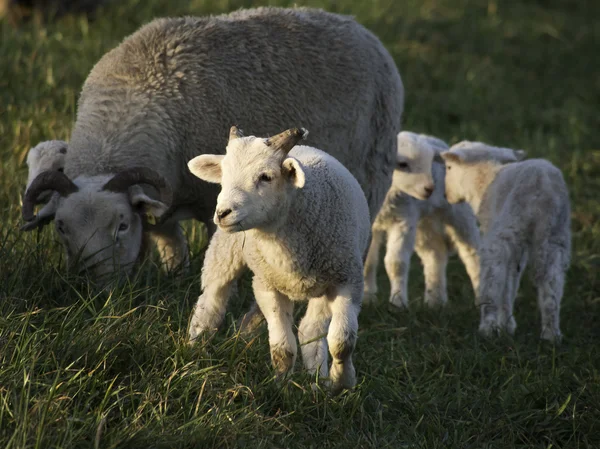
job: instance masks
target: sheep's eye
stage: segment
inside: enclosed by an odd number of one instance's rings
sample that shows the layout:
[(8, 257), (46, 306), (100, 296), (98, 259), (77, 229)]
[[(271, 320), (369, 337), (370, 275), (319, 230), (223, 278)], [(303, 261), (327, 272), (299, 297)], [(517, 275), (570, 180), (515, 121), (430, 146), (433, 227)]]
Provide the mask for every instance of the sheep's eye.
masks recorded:
[(397, 164), (397, 168), (403, 170), (407, 170), (409, 166), (407, 162), (398, 162)]
[(264, 173), (260, 175), (259, 180), (259, 181), (269, 183), (267, 182), (271, 182), (273, 178), (267, 174), (265, 173)]
[(56, 224), (57, 224), (57, 229), (59, 233), (64, 234), (65, 232), (63, 226), (64, 226), (64, 222), (62, 220), (58, 220)]
[(58, 168), (59, 173), (60, 172), (64, 172), (64, 168), (60, 167), (62, 168)]
[(127, 230), (129, 226), (127, 223), (121, 223), (119, 226), (118, 230), (119, 232), (123, 232)]
[(451, 166), (447, 165), (446, 164), (446, 169), (447, 171), (451, 169)]

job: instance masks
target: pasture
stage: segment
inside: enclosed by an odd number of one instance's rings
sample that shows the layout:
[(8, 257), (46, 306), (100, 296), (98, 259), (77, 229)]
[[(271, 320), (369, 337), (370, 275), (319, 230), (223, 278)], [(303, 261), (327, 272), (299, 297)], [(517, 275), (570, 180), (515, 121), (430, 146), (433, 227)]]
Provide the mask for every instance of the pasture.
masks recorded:
[(207, 345), (186, 346), (186, 326), (198, 293), (205, 239), (200, 225), (185, 224), (192, 250), (192, 273), (180, 282), (158, 271), (156, 256), (130, 282), (102, 293), (66, 272), (61, 247), (51, 225), (41, 232), (21, 233), (20, 200), (28, 173), (24, 160), (30, 147), (45, 139), (69, 139), (81, 84), (98, 59), (136, 29), (156, 16), (217, 13), (263, 4), (292, 6), (293, 1), (195, 0), (125, 0), (100, 10), (94, 20), (72, 15), (47, 23), (33, 20), (16, 28), (0, 20), (0, 446), (7, 448), (191, 448), (195, 447), (310, 448), (600, 448), (600, 107), (600, 2), (559, 0), (502, 2), (495, 0), (317, 0), (296, 3), (352, 15), (379, 36), (394, 57), (406, 87), (404, 129), (436, 135), (452, 143), (467, 139), (527, 150), (529, 157), (546, 157), (562, 169), (570, 189), (572, 205), (573, 255), (562, 307), (563, 344), (555, 347), (539, 341), (540, 322), (531, 283), (525, 277), (516, 304), (517, 334), (488, 342), (477, 335), (478, 316), (468, 278), (457, 257), (449, 263), (449, 307), (439, 311), (422, 307), (423, 275), (417, 256), (412, 259), (410, 286), (411, 311), (403, 312), (387, 307), (388, 282), (380, 265), (380, 303), (363, 308), (359, 320), (359, 337), (354, 359), (358, 378), (357, 388), (335, 397), (309, 387), (311, 380), (299, 367), (284, 386), (273, 380), (265, 325), (254, 337), (243, 338), (234, 324), (251, 302), (249, 278), (232, 301), (225, 327)]

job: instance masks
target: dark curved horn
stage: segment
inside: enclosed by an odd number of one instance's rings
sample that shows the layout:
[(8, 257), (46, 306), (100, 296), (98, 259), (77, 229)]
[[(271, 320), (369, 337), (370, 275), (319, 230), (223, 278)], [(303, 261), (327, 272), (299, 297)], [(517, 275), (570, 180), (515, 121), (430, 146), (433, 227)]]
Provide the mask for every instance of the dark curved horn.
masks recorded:
[(281, 151), (286, 154), (302, 139), (306, 138), (308, 134), (307, 130), (303, 128), (291, 128), (281, 133), (267, 139), (266, 144), (272, 148), (277, 151)]
[(113, 176), (102, 188), (102, 190), (116, 192), (126, 192), (128, 188), (134, 185), (143, 183), (151, 185), (159, 191), (162, 201), (168, 205), (172, 203), (172, 192), (170, 186), (162, 176), (152, 169), (145, 167), (134, 167), (122, 171)]
[(235, 125), (230, 128), (229, 138), (229, 142), (230, 141), (243, 137), (244, 137), (243, 132), (243, 131), (236, 126)]
[(25, 221), (32, 221), (35, 217), (33, 212), (36, 201), (42, 191), (51, 190), (55, 191), (62, 196), (66, 196), (79, 190), (77, 186), (63, 173), (58, 171), (44, 171), (35, 178), (27, 190), (23, 199), (22, 216)]

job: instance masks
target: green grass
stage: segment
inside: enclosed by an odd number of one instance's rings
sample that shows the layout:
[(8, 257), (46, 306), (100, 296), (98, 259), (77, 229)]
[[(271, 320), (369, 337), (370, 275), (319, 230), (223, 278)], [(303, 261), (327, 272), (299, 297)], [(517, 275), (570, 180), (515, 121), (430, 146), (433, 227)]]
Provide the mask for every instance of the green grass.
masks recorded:
[(105, 448), (255, 447), (498, 448), (600, 448), (600, 113), (600, 59), (598, 55), (600, 3), (592, 1), (526, 0), (507, 2), (476, 0), (312, 1), (307, 4), (353, 15), (380, 36), (395, 58), (406, 87), (405, 129), (435, 134), (453, 143), (464, 138), (529, 150), (529, 155), (547, 157), (563, 170), (570, 188), (573, 205), (573, 257), (562, 308), (564, 343), (556, 348), (538, 341), (539, 321), (532, 284), (525, 280), (516, 304), (517, 335), (487, 342), (476, 335), (478, 315), (465, 271), (455, 259), (449, 268), (450, 307), (434, 312), (421, 307), (423, 278), (417, 258), (411, 269), (411, 312), (390, 312), (384, 302), (389, 284), (380, 272), (381, 304), (363, 309), (355, 358), (359, 381), (357, 388), (334, 398), (310, 389), (310, 379), (299, 370), (284, 387), (273, 381), (265, 329), (251, 340), (237, 336), (234, 324), (251, 299), (248, 284), (232, 304), (227, 327), (204, 347), (185, 346), (186, 323), (198, 292), (203, 242), (197, 227), (187, 225), (192, 242), (194, 274), (179, 283), (161, 274), (151, 261), (134, 283), (99, 294), (77, 280), (66, 277), (60, 248), (52, 229), (25, 235), (20, 233), (20, 198), (26, 178), (25, 152), (40, 140), (68, 137), (75, 116), (77, 96), (84, 79), (100, 56), (154, 16), (218, 13), (251, 5), (251, 1), (128, 0), (101, 11), (96, 21), (70, 16), (45, 26), (34, 21), (16, 29), (0, 21), (0, 446), (8, 448), (94, 447)]

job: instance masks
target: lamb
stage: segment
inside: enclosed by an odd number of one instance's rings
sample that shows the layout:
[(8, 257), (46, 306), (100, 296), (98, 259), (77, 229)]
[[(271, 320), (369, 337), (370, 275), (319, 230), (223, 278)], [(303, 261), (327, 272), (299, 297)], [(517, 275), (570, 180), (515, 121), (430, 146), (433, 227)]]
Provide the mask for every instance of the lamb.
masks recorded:
[[(370, 231), (370, 220), (368, 204), (358, 182), (342, 164), (326, 153), (308, 146), (295, 146), (306, 134), (306, 130), (290, 129), (271, 138), (245, 137), (233, 126), (225, 155), (200, 155), (189, 162), (190, 171), (206, 181), (222, 184), (213, 221), (220, 227), (210, 243), (205, 260), (215, 260), (232, 272), (246, 266), (254, 273), (253, 286), (256, 300), (267, 321), (272, 363), (277, 373), (282, 374), (292, 369), (298, 348), (292, 330), (293, 302), (308, 300), (307, 311), (298, 329), (305, 367), (312, 373), (319, 372), (321, 377), (327, 377), (327, 344), (333, 360), (329, 376), (333, 391), (354, 387), (356, 379), (352, 356), (357, 337), (358, 317), (363, 293), (362, 262), (368, 246)], [(223, 294), (223, 283), (217, 272), (203, 270), (202, 282), (204, 291), (195, 307), (189, 329), (189, 337), (193, 341), (204, 328), (207, 316), (217, 311), (223, 303), (216, 299)], [(222, 258), (232, 246), (237, 246), (233, 260)]]
[[(65, 159), (68, 146), (66, 142), (59, 140), (51, 140), (40, 143), (29, 150), (26, 160), (28, 170), (27, 189), (36, 177), (44, 171), (64, 171)], [(51, 191), (47, 191), (40, 194), (36, 200), (37, 203), (45, 203), (50, 199)]]
[[(268, 135), (299, 121), (312, 130), (308, 144), (325, 149), (347, 167), (363, 188), (372, 216), (376, 214), (392, 181), (392, 165), (403, 109), (403, 85), (393, 59), (376, 36), (351, 18), (314, 9), (257, 8), (204, 18), (162, 18), (149, 23), (104, 55), (92, 70), (83, 87), (63, 173), (42, 174), (30, 185), (22, 206), (25, 232), (54, 221), (70, 263), (96, 277), (130, 271), (143, 254), (143, 243), (149, 236), (156, 242), (165, 268), (171, 270), (188, 265), (187, 242), (178, 221), (192, 218), (204, 223), (214, 233), (212, 220), (218, 188), (195, 177), (187, 170), (187, 162), (196, 156), (224, 148), (227, 122), (254, 129), (258, 135)], [(57, 192), (35, 217), (33, 210), (36, 197), (45, 189)], [(155, 217), (156, 224), (147, 224), (147, 215)]]
[(440, 151), (448, 150), (448, 144), (432, 136), (403, 131), (398, 135), (398, 151), (392, 186), (388, 192), (383, 206), (375, 220), (372, 229), (372, 238), (365, 266), (365, 302), (373, 300), (377, 292), (376, 276), (380, 246), (387, 239), (384, 263), (390, 282), (390, 303), (401, 308), (408, 307), (408, 275), (411, 256), (415, 250), (423, 263), (425, 279), (425, 303), (430, 306), (447, 304), (446, 277), (446, 268), (449, 255), (456, 250), (464, 264), (476, 295), (479, 281), (479, 263), (477, 251), (479, 243), (479, 231), (475, 216), (467, 204), (450, 205), (444, 198), (444, 167), (439, 155)]
[(483, 234), (479, 252), (481, 268), (479, 296), (481, 303), (481, 320), (479, 330), (485, 337), (503, 331), (513, 335), (516, 329), (513, 308), (521, 276), (527, 264), (531, 262), (534, 282), (538, 292), (538, 306), (540, 310), (542, 323), (541, 338), (553, 342), (560, 342), (561, 338), (559, 315), (566, 271), (569, 265), (571, 248), (570, 225), (570, 207), (568, 190), (560, 170), (544, 159), (533, 159), (502, 165), (496, 159), (497, 153), (508, 150), (490, 146), (481, 142), (463, 142), (440, 154), (446, 165), (445, 185), (447, 198), (450, 203), (467, 202), (473, 209), (479, 221)]

